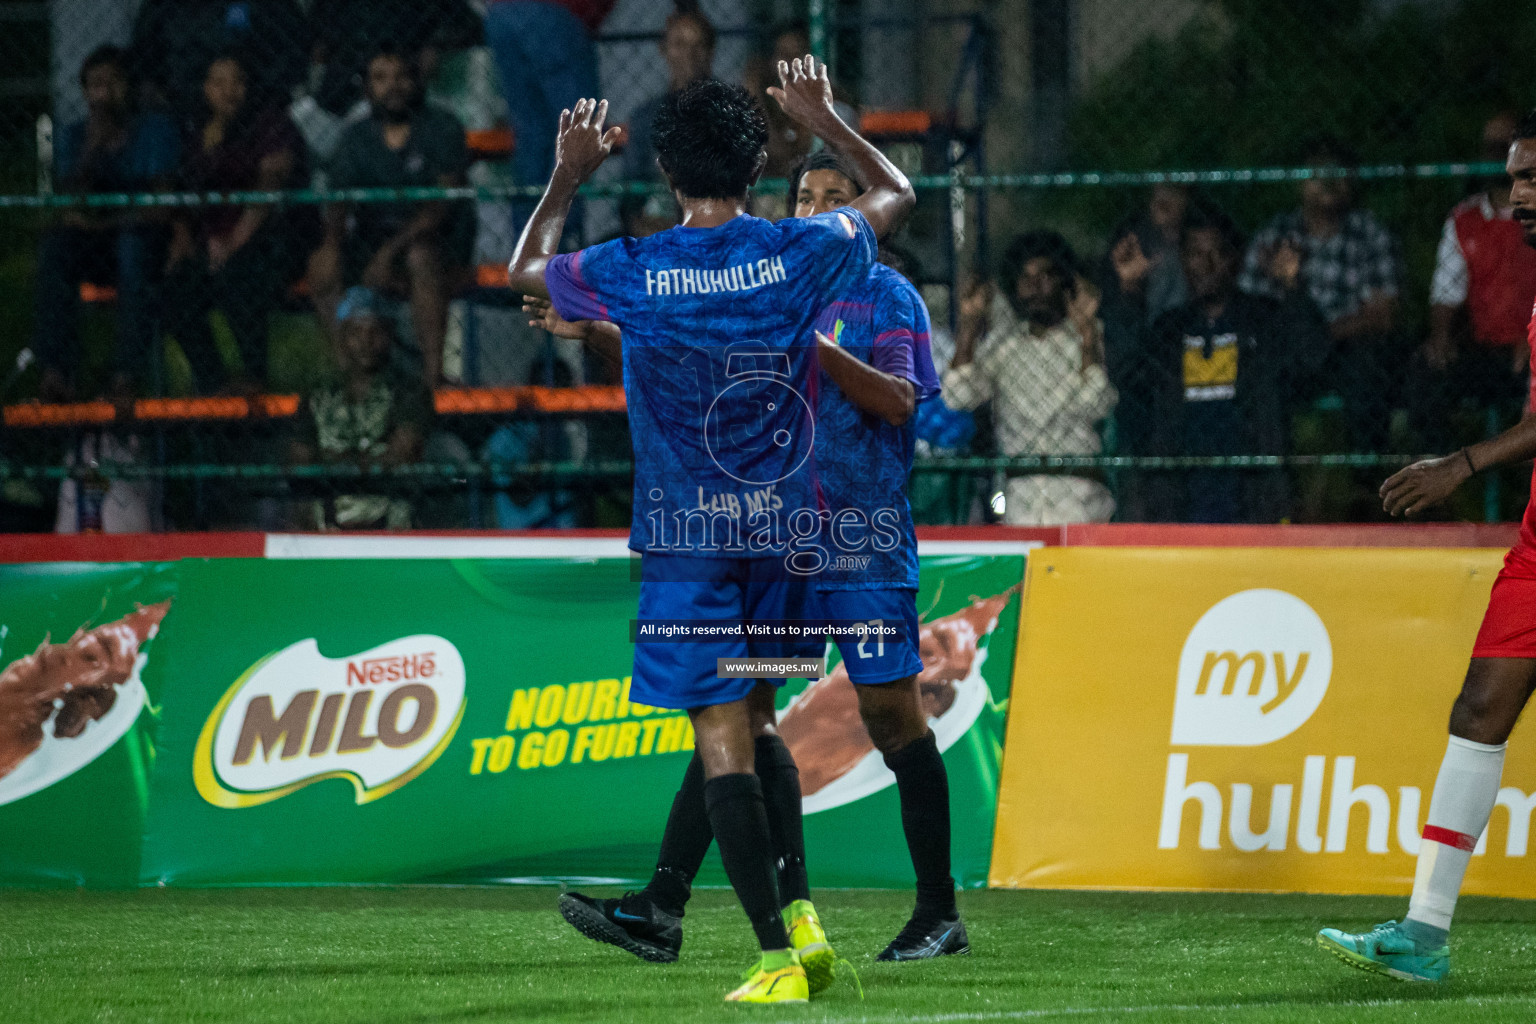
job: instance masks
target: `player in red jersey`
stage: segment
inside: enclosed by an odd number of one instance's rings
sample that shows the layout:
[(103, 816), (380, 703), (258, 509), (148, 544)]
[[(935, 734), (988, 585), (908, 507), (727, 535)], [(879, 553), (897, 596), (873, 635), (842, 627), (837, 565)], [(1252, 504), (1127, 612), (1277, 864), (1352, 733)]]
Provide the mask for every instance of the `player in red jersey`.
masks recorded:
[[(1318, 943), (1353, 966), (1405, 980), (1441, 981), (1449, 974), (1448, 931), (1468, 862), (1489, 820), (1499, 790), (1506, 742), (1536, 685), (1536, 480), (1533, 476), (1532, 497), (1524, 515), (1519, 536), (1495, 582), (1465, 680), (1451, 711), (1449, 744), (1434, 789), (1419, 855), (1413, 892), (1406, 918), (1357, 935), (1324, 928)], [(1523, 421), (1503, 434), (1444, 457), (1420, 461), (1393, 475), (1380, 487), (1385, 509), (1393, 515), (1415, 516), (1451, 495), (1462, 482), (1481, 470), (1536, 458), (1536, 392), (1534, 388)], [(1505, 164), (1512, 181), (1513, 215), (1522, 228), (1526, 244), (1536, 247), (1536, 110), (1522, 120)], [(1536, 369), (1536, 312), (1527, 330)]]

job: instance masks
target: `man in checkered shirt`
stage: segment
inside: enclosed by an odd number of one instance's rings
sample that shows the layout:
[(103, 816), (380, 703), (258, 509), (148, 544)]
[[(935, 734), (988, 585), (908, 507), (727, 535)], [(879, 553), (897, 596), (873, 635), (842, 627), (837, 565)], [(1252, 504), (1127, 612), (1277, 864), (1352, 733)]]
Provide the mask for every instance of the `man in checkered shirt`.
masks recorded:
[[(1248, 250), (1239, 282), (1241, 290), (1279, 301), (1282, 297), (1269, 270), (1272, 261), (1300, 257), (1303, 285), (1328, 322), (1333, 347), (1318, 377), (1317, 392), (1337, 394), (1343, 402), (1350, 443), (1357, 450), (1382, 450), (1386, 443), (1390, 417), (1405, 354), (1394, 350), (1401, 276), (1398, 240), (1367, 210), (1355, 207), (1354, 181), (1345, 177), (1312, 178), (1302, 183), (1300, 208), (1279, 216), (1255, 235)], [(1335, 141), (1323, 140), (1309, 148), (1305, 164), (1316, 167), (1357, 165), (1356, 157)]]

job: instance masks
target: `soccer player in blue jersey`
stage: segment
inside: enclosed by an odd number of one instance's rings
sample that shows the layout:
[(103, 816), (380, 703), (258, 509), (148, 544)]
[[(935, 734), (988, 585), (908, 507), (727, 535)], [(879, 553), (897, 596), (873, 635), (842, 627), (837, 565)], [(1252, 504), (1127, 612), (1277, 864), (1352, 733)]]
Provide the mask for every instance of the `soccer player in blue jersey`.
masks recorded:
[[(917, 880), (917, 905), (908, 923), (876, 958), (882, 960), (922, 959), (969, 951), (968, 938), (957, 909), (950, 867), (950, 822), (947, 774), (934, 737), (921, 710), (918, 687), (917, 544), (906, 489), (913, 462), (915, 405), (941, 390), (931, 359), (928, 312), (918, 291), (898, 271), (878, 262), (866, 277), (823, 310), (816, 320), (821, 369), (815, 441), (819, 482), (827, 515), (829, 563), (816, 580), (820, 616), (835, 624), (867, 624), (866, 636), (839, 634), (837, 644), (859, 700), (860, 715), (874, 745), (896, 777), (904, 831)], [(815, 216), (849, 203), (859, 194), (856, 179), (835, 153), (812, 153), (792, 177), (790, 196), (797, 217)], [(877, 631), (895, 626), (893, 637)]]
[(757, 1003), (805, 1001), (809, 987), (781, 911), (762, 786), (756, 774), (751, 678), (717, 678), (717, 659), (747, 657), (754, 649), (739, 635), (707, 642), (647, 643), (647, 629), (787, 618), (804, 588), (794, 555), (819, 516), (812, 460), (811, 324), (818, 311), (869, 273), (878, 240), (910, 211), (915, 198), (903, 174), (836, 116), (825, 68), (809, 57), (780, 65), (780, 87), (769, 91), (786, 113), (847, 158), (868, 189), (856, 203), (829, 215), (772, 224), (746, 215), (747, 193), (766, 162), (767, 123), (744, 90), (708, 80), (669, 96), (657, 114), (652, 134), (660, 165), (684, 212), (681, 226), (645, 239), (623, 239), (567, 255), (555, 255), (576, 190), (608, 156), (621, 131), (603, 128), (608, 104), (585, 99), (561, 117), (555, 170), (508, 267), (512, 286), (547, 299), (565, 320), (610, 320), (622, 330), (624, 376), (636, 465), (631, 548), (642, 554), (640, 608), (631, 697), (638, 702), (687, 710), (694, 727), (707, 817), (727, 872), (764, 952), (745, 982), (726, 998)]
[[(895, 625), (896, 637), (847, 635), (838, 644), (857, 692), (864, 726), (896, 776), (904, 829), (917, 877), (918, 906), (907, 926), (879, 955), (880, 960), (920, 959), (968, 951), (968, 939), (956, 907), (950, 865), (950, 824), (946, 770), (922, 712), (916, 683), (918, 626), (915, 601), (918, 573), (915, 533), (905, 495), (913, 454), (911, 419), (917, 403), (939, 391), (929, 349), (927, 309), (913, 285), (891, 267), (877, 263), (863, 280), (822, 311), (816, 321), (822, 375), (818, 383), (815, 449), (828, 533), (828, 564), (817, 576), (820, 617), (846, 624)], [(701, 775), (692, 764), (670, 815), (655, 873), (645, 890), (618, 901), (604, 901), (609, 928), (597, 936), (648, 959), (673, 960), (681, 943), (680, 916), (712, 837), (704, 813)], [(790, 176), (789, 200), (796, 217), (811, 217), (848, 204), (862, 192), (844, 160), (824, 151), (807, 156)], [(770, 807), (770, 824), (783, 899), (807, 883), (798, 804), (790, 812)], [(535, 324), (604, 349), (618, 340), (610, 324), (565, 324), (541, 303), (529, 303)], [(757, 717), (758, 772), (765, 777), (791, 760), (776, 732), (771, 714)], [(801, 654), (820, 655), (821, 643)], [(567, 898), (598, 904), (574, 893)]]

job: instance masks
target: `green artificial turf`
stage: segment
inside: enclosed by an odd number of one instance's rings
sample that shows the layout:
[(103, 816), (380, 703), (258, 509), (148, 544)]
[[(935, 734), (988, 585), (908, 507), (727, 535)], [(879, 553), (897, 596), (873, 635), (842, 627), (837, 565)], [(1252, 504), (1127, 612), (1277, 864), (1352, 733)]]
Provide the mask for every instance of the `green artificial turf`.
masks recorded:
[(721, 1000), (755, 952), (745, 920), (729, 891), (700, 891), (687, 912), (683, 955), (676, 965), (651, 965), (579, 936), (559, 918), (553, 888), (449, 888), (443, 887), (100, 892), (0, 891), (0, 1022), (344, 1022), (619, 1021), (664, 1024), (741, 1019), (894, 1022), (1010, 1021), (1448, 1021), (1529, 1022), (1536, 1016), (1536, 903), (1465, 899), (1452, 941), (1453, 980), (1442, 986), (1411, 986), (1351, 971), (1316, 949), (1311, 937), (1322, 924), (1367, 927), (1400, 911), (1401, 899), (1282, 896), (980, 892), (960, 896), (974, 951), (970, 956), (898, 965), (874, 963), (872, 957), (903, 923), (909, 895), (875, 891), (821, 891), (816, 897), (830, 937), (862, 976), (864, 1001), (844, 979), (806, 1008), (727, 1007)]

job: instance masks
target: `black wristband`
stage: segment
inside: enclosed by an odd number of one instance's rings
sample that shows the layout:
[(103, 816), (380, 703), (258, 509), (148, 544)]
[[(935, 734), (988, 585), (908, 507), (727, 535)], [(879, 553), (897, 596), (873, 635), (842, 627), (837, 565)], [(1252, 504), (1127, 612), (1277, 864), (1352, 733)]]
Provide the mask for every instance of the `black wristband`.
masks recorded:
[(1471, 458), (1468, 447), (1462, 447), (1461, 452), (1469, 468), (1470, 473), (1474, 475), (1478, 472), (1477, 468)]

